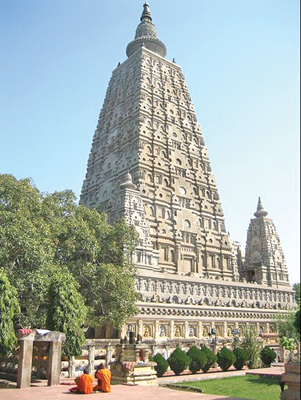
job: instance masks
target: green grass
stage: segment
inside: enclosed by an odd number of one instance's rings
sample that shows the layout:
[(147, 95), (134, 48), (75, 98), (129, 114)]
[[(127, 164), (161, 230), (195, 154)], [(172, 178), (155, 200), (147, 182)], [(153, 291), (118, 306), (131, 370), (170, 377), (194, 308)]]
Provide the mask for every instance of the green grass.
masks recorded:
[(219, 395), (230, 396), (248, 400), (279, 400), (281, 391), (278, 379), (256, 375), (245, 375), (247, 376), (232, 377), (220, 379), (214, 379), (202, 381), (188, 382), (183, 382), (182, 385), (200, 388), (203, 390), (203, 393)]

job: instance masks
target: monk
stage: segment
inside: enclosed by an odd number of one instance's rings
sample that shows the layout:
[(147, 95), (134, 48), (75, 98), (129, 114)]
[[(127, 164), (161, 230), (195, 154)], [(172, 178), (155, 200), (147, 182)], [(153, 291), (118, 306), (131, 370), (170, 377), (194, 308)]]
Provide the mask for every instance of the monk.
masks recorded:
[(96, 377), (98, 382), (97, 384), (93, 389), (93, 391), (99, 391), (108, 393), (111, 392), (111, 372), (107, 369), (105, 368), (104, 364), (100, 364), (98, 368), (95, 373), (95, 379)]
[(77, 386), (70, 389), (68, 390), (73, 393), (90, 394), (93, 392), (93, 380), (94, 380), (93, 376), (89, 375), (87, 369), (85, 369), (83, 374), (75, 379), (75, 380)]

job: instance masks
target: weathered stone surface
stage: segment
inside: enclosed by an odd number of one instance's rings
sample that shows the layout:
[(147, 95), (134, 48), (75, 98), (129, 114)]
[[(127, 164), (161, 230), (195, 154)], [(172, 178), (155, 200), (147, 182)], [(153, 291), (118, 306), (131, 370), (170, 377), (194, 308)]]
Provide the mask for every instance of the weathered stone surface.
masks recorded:
[(288, 275), (279, 239), (273, 221), (265, 217), (267, 213), (260, 203), (249, 228), (246, 262), (243, 262), (239, 243), (232, 241), (226, 230), (223, 211), (204, 140), (181, 68), (177, 64), (166, 59), (151, 18), (148, 6), (144, 6), (143, 14), (134, 39), (128, 46), (128, 58), (113, 71), (94, 136), (81, 196), (80, 203), (107, 213), (111, 223), (124, 216), (127, 223), (135, 226), (141, 239), (136, 252), (136, 261), (138, 268), (136, 287), (143, 297), (138, 304), (140, 314), (128, 321), (122, 332), (122, 338), (130, 329), (145, 339), (207, 337), (214, 325), (219, 337), (232, 337), (232, 329), (240, 329), (248, 324), (265, 333), (276, 332), (274, 316), (295, 306), (293, 293), (289, 286)]
[(286, 383), (288, 386), (288, 388), (282, 392), (281, 396), (281, 400), (299, 400), (300, 398), (300, 363), (286, 363), (285, 366), (285, 372), (282, 376), (282, 382)]

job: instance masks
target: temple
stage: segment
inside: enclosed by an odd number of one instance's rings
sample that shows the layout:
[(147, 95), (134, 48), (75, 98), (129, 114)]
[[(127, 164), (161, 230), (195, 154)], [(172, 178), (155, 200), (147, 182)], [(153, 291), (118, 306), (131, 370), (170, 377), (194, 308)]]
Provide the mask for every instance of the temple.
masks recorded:
[(251, 220), (248, 232), (245, 260), (241, 254), (240, 245), (232, 240), (227, 232), (221, 203), (204, 140), (181, 68), (178, 64), (165, 58), (167, 52), (166, 46), (158, 39), (147, 2), (145, 3), (140, 21), (134, 38), (126, 48), (127, 59), (113, 71), (95, 132), (79, 203), (108, 214), (109, 221), (113, 222), (122, 217), (130, 224), (135, 226), (141, 238), (136, 253), (137, 273), (136, 288), (141, 294), (141, 300), (138, 304), (139, 314), (127, 322), (123, 332), (131, 330), (145, 339), (201, 338), (209, 336), (213, 328), (218, 336), (226, 338), (232, 337), (233, 330), (252, 325), (262, 332), (276, 332), (275, 314), (294, 307), (294, 293), (290, 288), (287, 270), (282, 250), (275, 226), (259, 200), (255, 218)]

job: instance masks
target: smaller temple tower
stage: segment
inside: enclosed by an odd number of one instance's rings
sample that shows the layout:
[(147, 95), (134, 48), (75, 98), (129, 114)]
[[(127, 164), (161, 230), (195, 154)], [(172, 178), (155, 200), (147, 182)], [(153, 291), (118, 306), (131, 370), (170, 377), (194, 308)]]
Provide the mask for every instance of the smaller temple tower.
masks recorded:
[(247, 234), (247, 239), (245, 257), (245, 262), (241, 272), (246, 281), (261, 284), (265, 284), (272, 287), (290, 287), (287, 268), (284, 256), (279, 237), (277, 233), (275, 225), (272, 219), (267, 218), (268, 212), (264, 210), (260, 197), (258, 200), (257, 210), (253, 215), (257, 218), (251, 219)]

